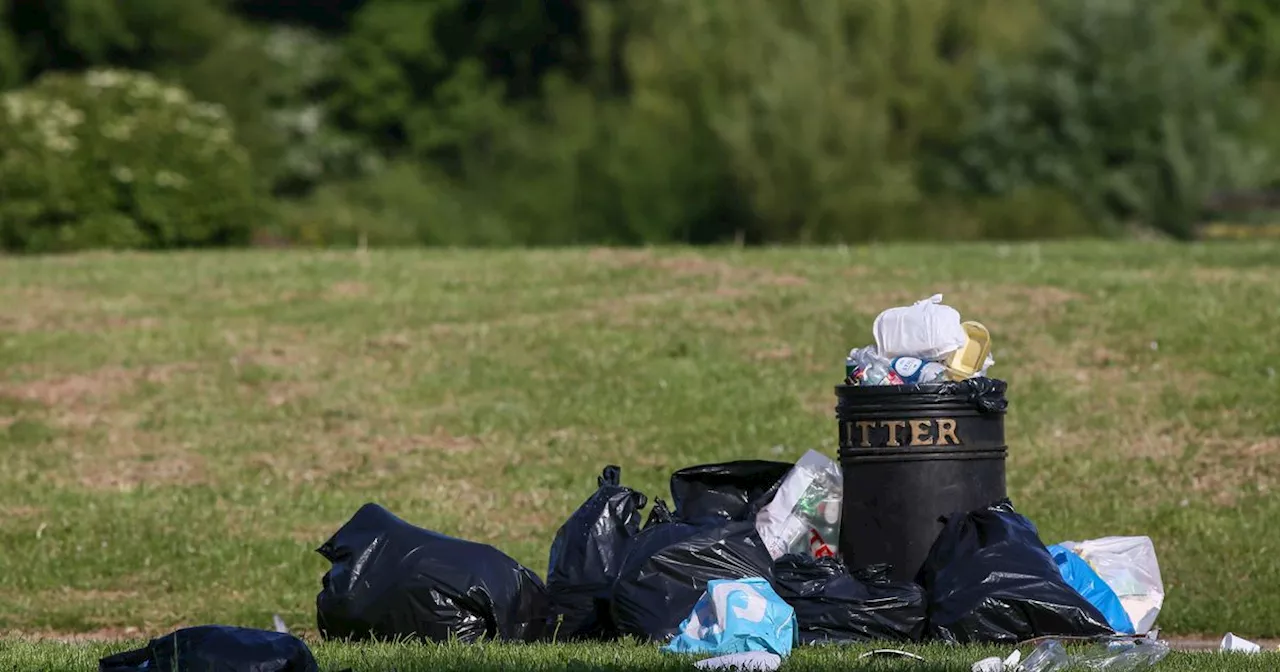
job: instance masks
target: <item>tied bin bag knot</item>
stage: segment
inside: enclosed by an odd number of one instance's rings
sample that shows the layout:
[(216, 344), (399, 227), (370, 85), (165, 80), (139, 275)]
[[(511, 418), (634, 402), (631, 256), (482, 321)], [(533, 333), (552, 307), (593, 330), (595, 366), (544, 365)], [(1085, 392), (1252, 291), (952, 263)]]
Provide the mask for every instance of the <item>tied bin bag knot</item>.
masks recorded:
[(647, 501), (646, 495), (621, 485), (621, 468), (611, 464), (605, 468), (597, 481), (598, 488), (570, 517), (557, 532), (550, 550), (547, 587), (550, 596), (553, 620), (560, 621), (555, 632), (557, 639), (610, 639), (618, 636), (610, 614), (609, 599), (629, 545), (640, 532), (641, 512)]
[(873, 565), (890, 564), (892, 578), (901, 582), (914, 579), (942, 527), (938, 519), (955, 511), (972, 511), (1006, 496), (1004, 419), (1007, 406), (1005, 381), (977, 376), (961, 381), (913, 385), (836, 385), (836, 415), (839, 426), (839, 454), (844, 480), (840, 549), (850, 570)]

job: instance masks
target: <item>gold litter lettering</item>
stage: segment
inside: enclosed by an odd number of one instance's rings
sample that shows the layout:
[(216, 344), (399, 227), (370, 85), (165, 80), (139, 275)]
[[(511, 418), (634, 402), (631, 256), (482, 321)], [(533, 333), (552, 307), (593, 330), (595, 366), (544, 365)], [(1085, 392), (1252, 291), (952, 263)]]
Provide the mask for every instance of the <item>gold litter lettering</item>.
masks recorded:
[(899, 447), (901, 444), (898, 439), (898, 431), (906, 427), (906, 421), (896, 420), (890, 420), (888, 421), (881, 421), (881, 426), (888, 428), (889, 432), (887, 446), (890, 447)]
[(856, 424), (860, 432), (861, 439), (860, 444), (863, 447), (870, 447), (870, 430), (877, 424), (873, 421), (859, 421)]
[(938, 431), (938, 436), (937, 443), (940, 445), (961, 445), (961, 444), (955, 433), (956, 427), (956, 421), (953, 419), (937, 419)]
[(932, 436), (933, 422), (927, 419), (919, 419), (910, 421), (911, 431), (910, 446), (930, 446), (935, 443)]
[[(953, 418), (941, 418), (935, 419), (922, 418), (906, 420), (867, 420), (845, 423), (846, 440), (863, 448), (886, 447), (901, 447), (905, 444), (911, 447), (956, 446), (963, 445), (958, 436), (957, 429), (957, 420)], [(905, 429), (905, 437), (901, 434)]]

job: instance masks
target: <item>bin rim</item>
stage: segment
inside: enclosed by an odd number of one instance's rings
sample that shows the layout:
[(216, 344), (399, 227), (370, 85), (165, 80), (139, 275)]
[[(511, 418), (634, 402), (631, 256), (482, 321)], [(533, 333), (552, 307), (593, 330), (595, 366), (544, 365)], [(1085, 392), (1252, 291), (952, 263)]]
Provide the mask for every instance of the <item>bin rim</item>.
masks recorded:
[(835, 386), (834, 390), (837, 395), (850, 397), (859, 396), (886, 396), (920, 394), (945, 395), (961, 397), (962, 395), (947, 392), (946, 387), (958, 385), (959, 381), (948, 381), (939, 383), (910, 384), (900, 385), (861, 385), (839, 384)]

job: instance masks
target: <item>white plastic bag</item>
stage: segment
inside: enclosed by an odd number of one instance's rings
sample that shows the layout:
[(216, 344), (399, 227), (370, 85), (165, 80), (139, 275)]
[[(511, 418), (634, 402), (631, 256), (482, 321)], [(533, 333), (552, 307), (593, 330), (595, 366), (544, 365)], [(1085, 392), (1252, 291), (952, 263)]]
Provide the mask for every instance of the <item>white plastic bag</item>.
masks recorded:
[(1145, 536), (1108, 537), (1082, 542), (1062, 542), (1062, 546), (1083, 558), (1117, 595), (1137, 634), (1147, 633), (1153, 627), (1164, 600), (1163, 584), (1152, 539)]
[(938, 360), (964, 346), (967, 340), (959, 312), (952, 308), (942, 304), (942, 295), (938, 294), (906, 307), (897, 307), (886, 310), (877, 317), (873, 325), (873, 331), (879, 354), (883, 357), (911, 356), (924, 360)]
[(773, 500), (760, 511), (756, 520), (756, 529), (774, 560), (789, 553), (801, 553), (816, 557), (830, 557), (835, 555), (838, 543), (843, 481), (841, 469), (834, 461), (821, 453), (810, 449), (796, 464), (784, 479)]

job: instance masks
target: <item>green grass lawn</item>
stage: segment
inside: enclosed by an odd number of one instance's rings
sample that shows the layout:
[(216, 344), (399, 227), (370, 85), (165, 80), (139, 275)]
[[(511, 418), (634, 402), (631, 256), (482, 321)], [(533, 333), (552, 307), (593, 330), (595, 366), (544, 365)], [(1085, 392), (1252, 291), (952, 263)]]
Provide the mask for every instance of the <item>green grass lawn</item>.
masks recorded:
[[(1280, 377), (1280, 243), (1256, 242), (1177, 246), (1158, 243), (883, 247), (797, 250), (314, 253), (266, 251), (0, 259), (0, 633), (146, 637), (207, 621), (269, 628), (273, 612), (295, 627), (314, 629), (314, 597), (327, 564), (313, 551), (364, 502), (377, 501), (414, 524), (497, 545), (541, 574), (558, 524), (591, 492), (601, 466), (619, 463), (625, 483), (664, 497), (670, 471), (688, 465), (749, 457), (792, 460), (811, 448), (835, 451), (834, 393), (848, 348), (869, 343), (876, 313), (939, 292), (967, 318), (985, 322), (995, 338), (996, 376), (1009, 380), (1009, 488), (1016, 505), (1039, 525), (1045, 542), (1144, 533), (1156, 541), (1168, 595), (1160, 626), (1168, 633), (1280, 637)], [(498, 648), (467, 653), (459, 660), (555, 660), (554, 654)], [(657, 661), (650, 649), (580, 649), (588, 660)], [(322, 648), (331, 661), (406, 653)], [(88, 656), (85, 650), (47, 647), (47, 656)]]
[[(630, 643), (615, 645), (385, 645), (344, 646), (328, 644), (314, 645), (314, 652), (323, 671), (350, 669), (356, 672), (426, 672), (484, 670), (597, 672), (602, 671), (669, 672), (690, 672), (692, 658), (661, 654), (655, 646)], [(1006, 656), (1010, 650), (986, 648), (948, 648), (936, 645), (903, 647), (927, 659), (925, 664), (899, 658), (862, 660), (858, 656), (876, 646), (842, 646), (796, 649), (779, 672), (826, 672), (852, 670), (859, 672), (969, 672), (973, 663), (989, 655)], [(54, 646), (25, 643), (7, 645), (0, 642), (0, 672), (94, 669), (99, 656), (131, 647), (122, 644), (85, 646)], [(1173, 653), (1152, 669), (1158, 672), (1273, 672), (1280, 663), (1280, 655), (1269, 654), (1258, 656)], [(1023, 647), (1024, 653), (1029, 653), (1032, 647)]]

